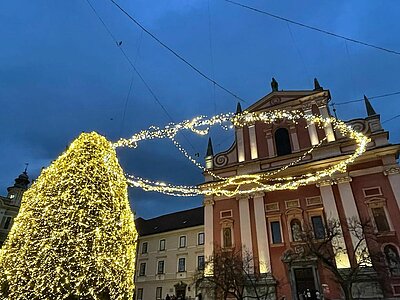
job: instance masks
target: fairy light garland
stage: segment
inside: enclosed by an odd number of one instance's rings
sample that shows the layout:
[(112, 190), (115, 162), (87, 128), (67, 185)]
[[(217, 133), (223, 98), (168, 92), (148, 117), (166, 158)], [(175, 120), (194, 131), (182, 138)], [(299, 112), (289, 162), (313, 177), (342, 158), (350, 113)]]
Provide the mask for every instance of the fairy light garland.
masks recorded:
[[(290, 111), (278, 110), (263, 112), (245, 112), (238, 114), (221, 114), (208, 119), (202, 116), (175, 124), (170, 124), (163, 128), (153, 127), (139, 132), (128, 139), (121, 139), (112, 145), (116, 147), (137, 147), (138, 142), (151, 139), (169, 138), (182, 154), (200, 169), (219, 180), (199, 186), (187, 186), (168, 184), (162, 182), (154, 181), (127, 174), (128, 185), (141, 188), (147, 191), (152, 191), (177, 196), (216, 195), (224, 195), (230, 197), (238, 195), (245, 195), (258, 192), (267, 192), (279, 190), (292, 190), (304, 185), (314, 183), (337, 172), (342, 173), (346, 171), (346, 167), (364, 152), (370, 139), (343, 122), (332, 117), (324, 118), (320, 116), (306, 114), (298, 110)], [(319, 143), (311, 148), (298, 158), (290, 163), (274, 171), (257, 174), (240, 175), (224, 178), (207, 169), (195, 160), (175, 139), (176, 134), (182, 130), (188, 130), (200, 135), (207, 135), (212, 125), (221, 125), (224, 129), (233, 126), (238, 128), (251, 125), (257, 122), (270, 123), (285, 120), (298, 124), (300, 119), (305, 119), (309, 125), (314, 124), (322, 128), (330, 125), (344, 136), (354, 140), (357, 146), (355, 151), (346, 158), (325, 169), (300, 175), (279, 177), (276, 175), (297, 164), (313, 151), (322, 145), (326, 138), (322, 139)]]

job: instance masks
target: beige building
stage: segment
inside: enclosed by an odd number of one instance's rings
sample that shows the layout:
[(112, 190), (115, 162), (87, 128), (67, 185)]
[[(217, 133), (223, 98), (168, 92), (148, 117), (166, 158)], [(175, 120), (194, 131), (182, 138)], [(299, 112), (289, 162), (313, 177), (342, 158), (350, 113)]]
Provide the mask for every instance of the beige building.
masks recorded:
[(193, 277), (197, 270), (204, 268), (204, 212), (203, 207), (197, 208), (165, 215), (155, 218), (146, 220), (142, 218), (136, 219), (136, 224), (139, 235), (137, 254), (135, 282), (136, 282), (136, 300), (166, 299), (167, 293), (170, 297), (174, 295), (179, 299), (195, 299), (197, 292)]
[(13, 186), (7, 188), (8, 193), (6, 197), (0, 195), (0, 247), (4, 242), (13, 224), (13, 220), (18, 213), (20, 206), (23, 194), (27, 189), (30, 182), (26, 170), (17, 177)]

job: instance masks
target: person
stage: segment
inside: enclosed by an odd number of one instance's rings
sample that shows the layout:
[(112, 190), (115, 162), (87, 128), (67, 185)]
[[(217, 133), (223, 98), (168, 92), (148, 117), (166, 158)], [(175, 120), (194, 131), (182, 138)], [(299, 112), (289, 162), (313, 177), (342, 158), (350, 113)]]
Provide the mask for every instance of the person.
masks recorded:
[(167, 294), (165, 300), (171, 300), (170, 296), (168, 295), (170, 294)]

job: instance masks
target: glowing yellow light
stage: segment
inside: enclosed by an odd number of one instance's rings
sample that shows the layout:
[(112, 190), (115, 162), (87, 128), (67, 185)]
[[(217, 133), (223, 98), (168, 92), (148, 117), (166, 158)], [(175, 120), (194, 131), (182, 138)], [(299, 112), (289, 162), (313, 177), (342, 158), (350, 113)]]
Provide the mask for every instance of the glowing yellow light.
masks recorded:
[(115, 300), (132, 299), (134, 286), (134, 274), (137, 232), (135, 228), (133, 215), (129, 205), (126, 180), (111, 143), (96, 133), (84, 133), (72, 143), (68, 150), (47, 168), (24, 195), (19, 213), (4, 245), (0, 251), (0, 299), (8, 300), (37, 299), (106, 299)]
[[(224, 195), (230, 197), (237, 195), (291, 189), (296, 189), (301, 186), (313, 183), (325, 177), (329, 177), (336, 172), (345, 172), (347, 165), (351, 163), (364, 152), (370, 139), (361, 133), (354, 130), (343, 122), (332, 117), (326, 118), (319, 116), (305, 114), (300, 111), (273, 110), (275, 111), (234, 114), (223, 114), (207, 119), (203, 116), (192, 119), (194, 120), (169, 125), (162, 129), (155, 127), (142, 131), (128, 139), (120, 139), (113, 147), (136, 147), (138, 142), (148, 139), (169, 138), (184, 156), (205, 172), (214, 177), (217, 181), (199, 186), (184, 186), (168, 184), (160, 185), (157, 181), (153, 181), (127, 174), (128, 183), (132, 186), (139, 187), (147, 191), (153, 191), (176, 196), (215, 195)], [(275, 171), (256, 174), (234, 176), (227, 178), (221, 177), (199, 164), (174, 138), (179, 131), (185, 129), (201, 135), (207, 134), (211, 126), (216, 125), (226, 126), (225, 123), (231, 122), (233, 126), (240, 127), (252, 125), (256, 122), (271, 123), (284, 119), (298, 124), (299, 119), (305, 119), (308, 124), (314, 124), (321, 127), (330, 125), (344, 136), (354, 140), (358, 146), (353, 154), (335, 164), (324, 169), (311, 173), (295, 176), (277, 177), (276, 175), (301, 161), (316, 148), (320, 146), (326, 138), (322, 140), (293, 162)]]

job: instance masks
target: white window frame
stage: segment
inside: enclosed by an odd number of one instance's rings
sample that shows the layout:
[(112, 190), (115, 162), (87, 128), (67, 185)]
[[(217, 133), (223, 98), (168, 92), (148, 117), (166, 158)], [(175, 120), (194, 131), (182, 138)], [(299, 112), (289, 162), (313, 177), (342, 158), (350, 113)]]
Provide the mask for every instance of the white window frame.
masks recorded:
[[(363, 194), (365, 198), (370, 198), (384, 195), (382, 194), (382, 190), (380, 186), (372, 186), (374, 187), (362, 188)], [(366, 191), (373, 190), (375, 189), (378, 189), (378, 193), (376, 194), (368, 195), (367, 196)]]
[[(183, 235), (179, 237), (179, 243), (178, 248), (186, 248), (187, 246), (187, 236), (185, 235)], [(184, 241), (183, 243), (181, 242)]]
[[(232, 209), (228, 209), (230, 210), (224, 210), (220, 211), (220, 219), (225, 219), (234, 217), (233, 216), (233, 214)], [(225, 213), (229, 213), (229, 215), (225, 216), (221, 216)]]
[[(197, 238), (197, 244), (200, 245), (204, 245), (205, 237), (204, 232), (199, 232)], [(203, 238), (200, 238), (201, 237)]]
[[(205, 259), (204, 255), (198, 255), (197, 258), (197, 269), (200, 270), (200, 271), (205, 269)], [(203, 267), (204, 268), (200, 269), (199, 258), (202, 257), (203, 261)]]
[[(147, 254), (148, 252), (148, 242), (142, 242), (142, 247), (141, 247), (142, 249), (141, 254)], [(145, 250), (147, 251), (144, 251)]]
[[(165, 260), (158, 260), (157, 263), (157, 267), (156, 274), (158, 275), (165, 274)], [(162, 262), (162, 266), (163, 266), (161, 274), (160, 271), (159, 273), (160, 269), (159, 267), (161, 262)]]
[[(282, 227), (281, 215), (275, 215), (273, 216), (268, 216), (268, 232), (270, 240), (271, 247), (278, 246), (280, 246), (284, 244), (283, 232)], [(277, 222), (275, 221), (279, 222), (280, 229), (281, 243), (274, 243), (273, 239), (273, 235), (271, 225), (272, 222)]]
[(383, 207), (386, 219), (388, 223), (390, 231), (389, 232), (393, 232), (394, 228), (389, 214), (387, 209), (386, 200), (385, 198), (375, 197), (369, 197), (366, 202), (366, 203), (368, 207), (368, 212), (372, 221), (374, 228), (374, 230), (376, 234), (382, 234), (389, 233), (387, 232), (381, 231), (383, 232), (378, 231), (378, 227), (377, 227), (372, 209), (372, 208), (376, 208)]
[[(166, 239), (160, 239), (159, 242), (159, 251), (165, 251), (166, 249)], [(163, 241), (163, 248), (161, 247), (162, 243)]]
[(156, 300), (161, 300), (162, 298), (162, 287), (156, 287)]
[[(138, 276), (146, 276), (146, 270), (147, 266), (146, 262), (140, 262), (139, 267), (139, 272)], [(142, 274), (142, 265), (144, 265), (143, 272)]]
[[(177, 272), (179, 273), (186, 272), (186, 257), (178, 257), (177, 264)], [(180, 270), (180, 262), (182, 258), (184, 262), (183, 266), (183, 270)]]
[(137, 291), (137, 300), (143, 300), (143, 295), (144, 291), (143, 288), (138, 288)]

